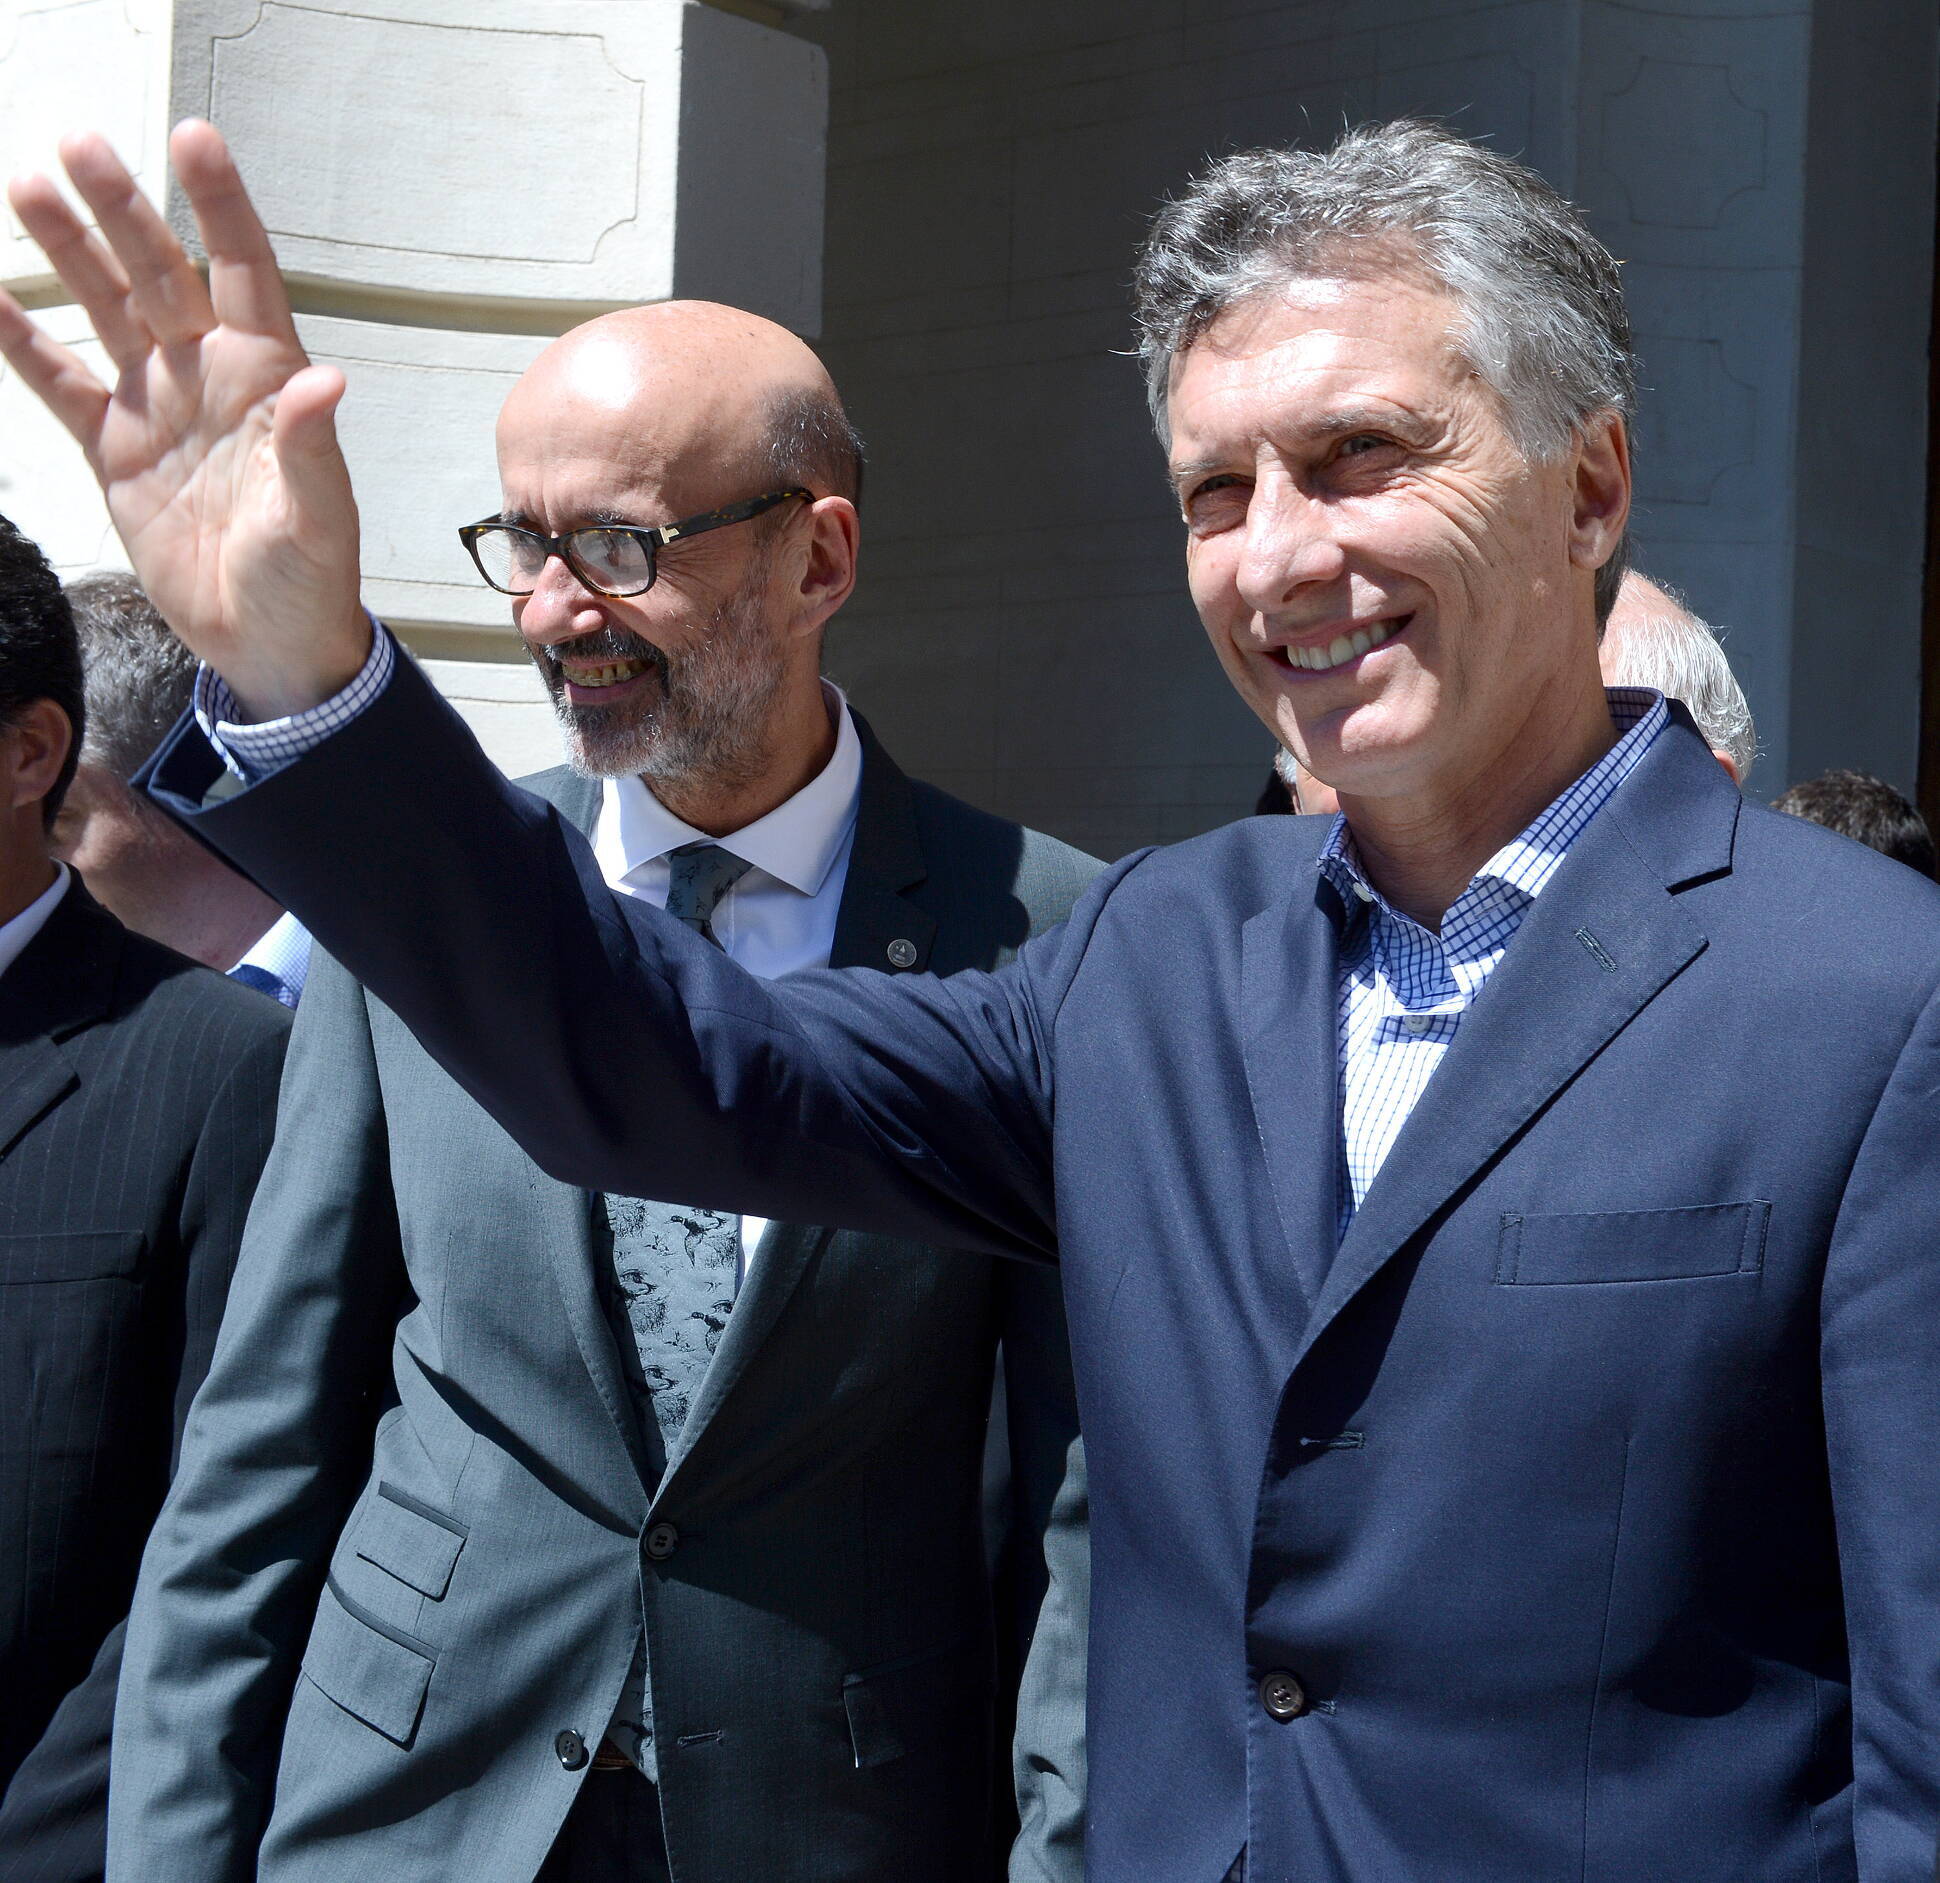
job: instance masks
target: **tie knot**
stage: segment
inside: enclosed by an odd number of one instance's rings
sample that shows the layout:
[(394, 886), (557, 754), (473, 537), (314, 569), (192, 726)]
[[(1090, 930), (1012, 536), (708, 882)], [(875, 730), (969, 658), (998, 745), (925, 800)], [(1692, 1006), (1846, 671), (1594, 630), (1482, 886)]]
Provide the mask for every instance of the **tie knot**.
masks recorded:
[(721, 945), (711, 926), (712, 916), (728, 890), (753, 866), (747, 861), (708, 841), (693, 841), (669, 853), (669, 883), (667, 911), (715, 945)]

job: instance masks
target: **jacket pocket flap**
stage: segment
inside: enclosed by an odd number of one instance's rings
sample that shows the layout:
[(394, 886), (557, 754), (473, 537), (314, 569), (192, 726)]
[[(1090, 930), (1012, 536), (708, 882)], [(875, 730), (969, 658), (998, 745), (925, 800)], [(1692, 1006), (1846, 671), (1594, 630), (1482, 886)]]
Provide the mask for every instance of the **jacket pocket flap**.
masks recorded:
[(843, 1696), (857, 1770), (881, 1765), (903, 1756), (915, 1746), (968, 1732), (972, 1738), (986, 1729), (994, 1678), (977, 1644), (965, 1643), (900, 1658), (844, 1677)]
[(0, 1285), (104, 1278), (135, 1275), (145, 1238), (139, 1230), (102, 1230), (0, 1235)]
[(1503, 1217), (1494, 1279), (1498, 1284), (1525, 1285), (1646, 1282), (1759, 1273), (1762, 1263), (1771, 1204), (1763, 1199), (1713, 1205), (1636, 1211)]
[(304, 1674), (332, 1701), (400, 1746), (408, 1746), (417, 1728), (434, 1663), (431, 1652), (379, 1627), (361, 1611), (351, 1607), (332, 1582), (327, 1582), (302, 1665)]
[(431, 1599), (442, 1600), (447, 1590), (454, 1566), (468, 1536), (465, 1529), (382, 1481), (358, 1522), (354, 1534), (354, 1553)]

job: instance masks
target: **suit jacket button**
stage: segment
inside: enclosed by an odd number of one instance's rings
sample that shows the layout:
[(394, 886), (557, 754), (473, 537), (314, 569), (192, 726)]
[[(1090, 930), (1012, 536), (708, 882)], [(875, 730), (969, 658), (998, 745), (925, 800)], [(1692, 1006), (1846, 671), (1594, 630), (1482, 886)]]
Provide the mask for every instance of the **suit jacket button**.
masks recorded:
[(665, 1561), (674, 1554), (679, 1542), (679, 1533), (672, 1523), (660, 1522), (653, 1525), (646, 1534), (645, 1549), (649, 1558), (657, 1562)]
[(1284, 1723), (1300, 1717), (1309, 1710), (1309, 1702), (1301, 1683), (1289, 1672), (1278, 1670), (1267, 1674), (1260, 1680), (1258, 1690), (1261, 1703), (1271, 1718)]
[(896, 938), (889, 943), (886, 951), (887, 957), (893, 966), (899, 969), (907, 969), (913, 966), (918, 958), (918, 950), (913, 942), (905, 938)]
[(556, 1755), (563, 1768), (569, 1772), (581, 1770), (588, 1762), (588, 1752), (582, 1735), (573, 1729), (564, 1729), (557, 1734), (554, 1745)]

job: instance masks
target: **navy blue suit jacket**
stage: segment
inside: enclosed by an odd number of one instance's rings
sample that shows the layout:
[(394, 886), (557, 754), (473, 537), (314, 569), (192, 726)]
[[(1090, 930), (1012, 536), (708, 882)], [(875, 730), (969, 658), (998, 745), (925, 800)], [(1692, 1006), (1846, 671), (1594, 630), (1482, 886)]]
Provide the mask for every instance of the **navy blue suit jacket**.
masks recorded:
[[(763, 984), (642, 903), (614, 898), (563, 819), (505, 787), (419, 676), (403, 669), (377, 709), (250, 792), (208, 802), (216, 761), (189, 726), (161, 756), (158, 793), (297, 912), (554, 1175), (571, 1182), (1062, 1262), (1092, 1480), (1091, 1875), (1102, 1883), (1216, 1883), (1245, 1845), (1249, 1883), (1841, 1883), (1922, 1883), (1932, 1873), (1940, 1752), (1940, 891), (1852, 843), (1743, 804), (1681, 714), (1578, 841), (1522, 928), (1405, 1128), (1343, 1242), (1337, 1239), (1336, 955), (1343, 911), (1313, 870), (1319, 820), (1258, 819), (1121, 863), (1009, 970), (944, 979), (829, 972)], [(1284, 1720), (1263, 1702), (1288, 1673), (1308, 1704)], [(395, 812), (430, 800), (447, 807), (434, 826)]]

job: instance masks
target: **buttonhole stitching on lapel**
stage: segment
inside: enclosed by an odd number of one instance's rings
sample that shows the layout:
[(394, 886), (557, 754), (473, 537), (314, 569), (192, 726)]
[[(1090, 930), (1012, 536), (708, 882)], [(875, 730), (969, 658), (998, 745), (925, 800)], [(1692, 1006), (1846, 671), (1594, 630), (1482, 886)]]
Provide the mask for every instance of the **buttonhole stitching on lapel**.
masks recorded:
[(718, 1743), (725, 1738), (724, 1730), (718, 1729), (711, 1731), (681, 1735), (676, 1740), (676, 1746), (683, 1749)]
[(1605, 973), (1616, 973), (1618, 965), (1586, 927), (1579, 927), (1574, 934)]
[(1343, 1450), (1361, 1449), (1364, 1445), (1364, 1434), (1357, 1430), (1349, 1430), (1330, 1437), (1304, 1437), (1299, 1441), (1302, 1446), (1313, 1448)]

